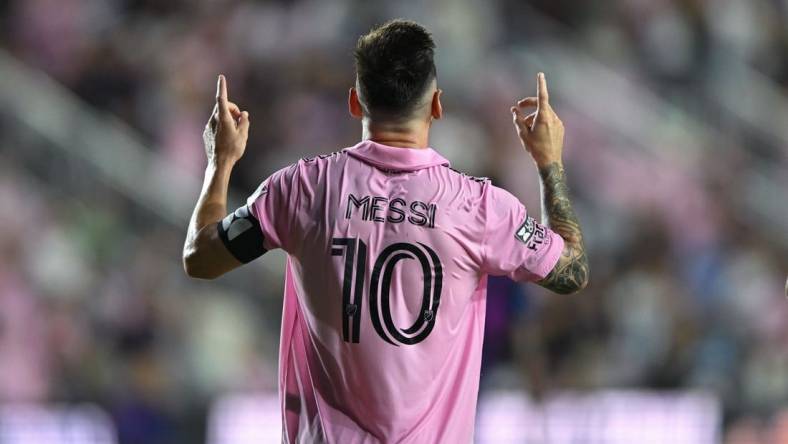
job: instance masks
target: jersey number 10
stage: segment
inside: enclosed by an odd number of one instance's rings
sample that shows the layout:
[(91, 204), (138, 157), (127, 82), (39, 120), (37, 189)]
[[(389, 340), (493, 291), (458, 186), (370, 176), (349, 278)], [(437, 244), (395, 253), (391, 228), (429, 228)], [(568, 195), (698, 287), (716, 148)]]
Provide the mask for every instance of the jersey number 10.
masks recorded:
[[(369, 311), (372, 323), (379, 336), (385, 341), (396, 346), (400, 344), (411, 345), (421, 342), (429, 335), (434, 326), (440, 300), (443, 275), (441, 262), (434, 250), (424, 244), (394, 243), (385, 248), (375, 260), (369, 285)], [(344, 269), (342, 319), (343, 341), (358, 344), (362, 309), (364, 282), (367, 259), (367, 246), (362, 240), (354, 238), (332, 238), (331, 256), (345, 256)], [(404, 259), (417, 259), (421, 266), (423, 279), (421, 304), (418, 316), (410, 327), (402, 329), (396, 326), (392, 318), (390, 302), (391, 279), (397, 263)]]

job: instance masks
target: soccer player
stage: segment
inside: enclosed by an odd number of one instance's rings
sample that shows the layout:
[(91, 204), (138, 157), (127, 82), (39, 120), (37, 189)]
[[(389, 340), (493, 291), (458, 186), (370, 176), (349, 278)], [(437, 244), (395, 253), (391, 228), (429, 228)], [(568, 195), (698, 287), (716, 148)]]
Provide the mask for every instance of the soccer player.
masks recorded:
[(288, 165), (264, 180), (245, 205), (225, 217), (228, 182), (232, 168), (244, 153), (250, 124), (249, 115), (228, 99), (226, 79), (219, 75), (215, 108), (203, 135), (208, 162), (204, 184), (189, 227), (182, 256), (187, 275), (211, 280), (278, 247), (288, 252), (279, 362), (280, 396), (283, 415), (283, 443), (467, 443), (472, 441), (480, 372), (487, 275), (505, 275), (517, 281), (534, 282), (557, 293), (568, 294), (582, 289), (588, 281), (588, 267), (580, 226), (571, 205), (562, 161), (563, 125), (550, 106), (545, 76), (537, 75), (537, 96), (524, 98), (511, 108), (515, 128), (538, 168), (542, 186), (542, 223), (537, 222), (515, 196), (485, 180), (450, 169), (449, 161), (428, 146), (429, 129), (443, 114), (433, 58), (435, 46), (430, 34), (417, 23), (395, 19), (359, 38), (355, 52), (357, 77), (348, 99), (350, 115), (361, 120), (362, 140), (355, 146)]

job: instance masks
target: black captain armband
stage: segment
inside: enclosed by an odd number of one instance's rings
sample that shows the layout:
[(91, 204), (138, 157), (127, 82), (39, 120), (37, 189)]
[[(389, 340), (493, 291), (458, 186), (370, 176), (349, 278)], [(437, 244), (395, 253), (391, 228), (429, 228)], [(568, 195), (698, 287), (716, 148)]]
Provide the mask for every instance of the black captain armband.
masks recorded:
[(217, 223), (217, 229), (220, 237), (225, 246), (232, 255), (242, 263), (248, 263), (264, 254), (266, 250), (263, 243), (264, 237), (259, 222), (249, 209), (248, 205), (244, 205), (232, 213), (228, 215), (221, 221)]

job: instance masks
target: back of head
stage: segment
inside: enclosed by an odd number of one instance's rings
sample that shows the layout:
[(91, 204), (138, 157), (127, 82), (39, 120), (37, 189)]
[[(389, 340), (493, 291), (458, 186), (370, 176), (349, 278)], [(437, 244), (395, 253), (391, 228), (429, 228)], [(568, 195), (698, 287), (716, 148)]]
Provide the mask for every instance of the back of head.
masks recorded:
[(395, 119), (404, 119), (425, 104), (425, 93), (435, 79), (436, 73), (434, 54), (435, 45), (429, 32), (423, 27), (415, 22), (397, 19), (390, 21), (373, 29), (367, 34), (360, 37), (355, 50), (355, 57), (359, 94), (368, 114), (376, 118)]

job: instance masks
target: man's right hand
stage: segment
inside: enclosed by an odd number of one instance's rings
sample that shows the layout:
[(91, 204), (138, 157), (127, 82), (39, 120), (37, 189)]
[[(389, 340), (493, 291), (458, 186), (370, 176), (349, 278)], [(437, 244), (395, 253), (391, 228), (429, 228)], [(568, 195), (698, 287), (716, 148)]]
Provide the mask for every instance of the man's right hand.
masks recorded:
[[(540, 72), (537, 76), (538, 87), (536, 97), (527, 97), (517, 102), (517, 106), (511, 108), (514, 124), (524, 148), (530, 153), (538, 167), (543, 167), (553, 163), (561, 163), (564, 134), (564, 126), (549, 104), (549, 97), (544, 74)], [(522, 111), (536, 106), (535, 111), (527, 115)]]
[(216, 103), (211, 117), (206, 125), (203, 135), (206, 153), (209, 162), (226, 163), (234, 164), (244, 153), (248, 137), (249, 125), (249, 115), (247, 111), (241, 111), (236, 104), (228, 100), (226, 77), (220, 75), (217, 82)]
[[(549, 104), (549, 98), (544, 73), (539, 73), (537, 77), (538, 85), (536, 97), (528, 97), (519, 101), (516, 106), (511, 108), (514, 123), (523, 145), (533, 158), (537, 166), (542, 184), (542, 221), (564, 239), (564, 247), (554, 267), (545, 278), (536, 283), (559, 294), (570, 294), (582, 289), (588, 284), (589, 266), (580, 225), (571, 203), (562, 162), (562, 153), (564, 134), (564, 126)], [(524, 115), (523, 108), (537, 108), (532, 114)]]

